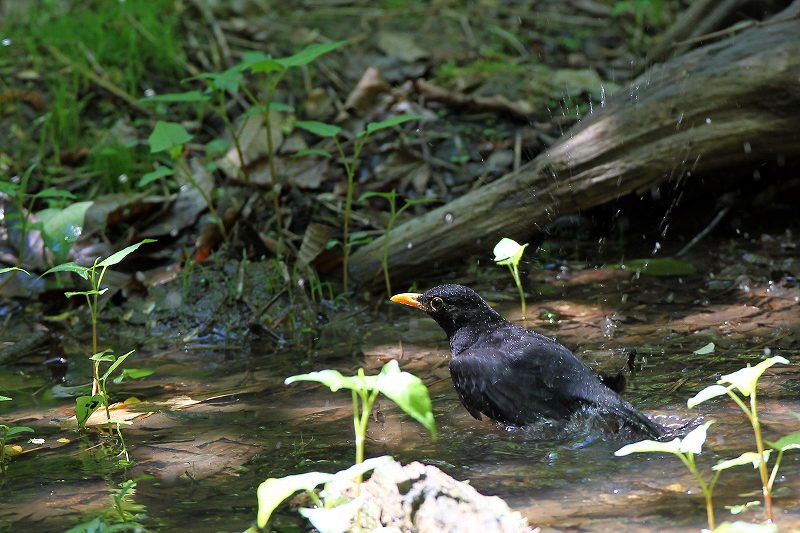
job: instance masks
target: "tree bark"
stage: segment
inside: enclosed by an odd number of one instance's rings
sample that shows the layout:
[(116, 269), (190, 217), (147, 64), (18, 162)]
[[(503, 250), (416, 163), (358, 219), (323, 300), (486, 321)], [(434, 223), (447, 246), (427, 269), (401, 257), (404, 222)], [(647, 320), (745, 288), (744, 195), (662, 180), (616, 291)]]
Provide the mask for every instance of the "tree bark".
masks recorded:
[[(650, 69), (610, 100), (607, 106), (587, 115), (558, 142), (522, 168), (394, 229), (390, 235), (389, 268), (394, 284), (409, 281), (423, 269), (428, 270), (478, 252), (489, 256), (495, 243), (503, 236), (525, 241), (558, 216), (574, 213), (669, 181), (675, 187), (687, 185), (696, 179), (717, 177), (765, 162), (796, 159), (800, 154), (800, 0), (772, 19), (724, 40), (697, 49)], [(350, 260), (350, 278), (363, 285), (374, 286), (381, 282), (381, 262), (383, 237), (354, 253)]]

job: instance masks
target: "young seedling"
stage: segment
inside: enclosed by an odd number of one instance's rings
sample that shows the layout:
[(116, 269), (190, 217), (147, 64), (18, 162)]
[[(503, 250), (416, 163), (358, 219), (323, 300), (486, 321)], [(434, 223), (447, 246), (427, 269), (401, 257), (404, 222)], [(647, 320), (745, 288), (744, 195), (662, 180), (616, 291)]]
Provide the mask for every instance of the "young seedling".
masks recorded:
[[(762, 374), (770, 367), (777, 363), (789, 364), (788, 360), (780, 356), (773, 356), (752, 367), (748, 366), (730, 374), (722, 376), (716, 385), (712, 385), (699, 392), (687, 401), (687, 407), (692, 408), (712, 398), (727, 395), (740, 407), (751, 424), (754, 434), (757, 451), (744, 453), (738, 458), (716, 465), (715, 470), (752, 463), (759, 470), (766, 516), (769, 521), (773, 520), (772, 490), (784, 451), (800, 447), (800, 433), (794, 433), (768, 445), (778, 451), (778, 457), (771, 473), (768, 475), (768, 463), (771, 450), (767, 450), (763, 439), (758, 415), (757, 394), (757, 384)], [(745, 402), (745, 398), (749, 398), (749, 406)]]
[(523, 321), (526, 319), (526, 304), (524, 292), (520, 278), (518, 266), (525, 249), (528, 245), (528, 243), (521, 245), (515, 241), (509, 238), (503, 238), (495, 246), (493, 252), (495, 256), (494, 261), (499, 265), (507, 265), (518, 289), (521, 303)]
[[(397, 362), (393, 360), (386, 364), (378, 375), (367, 376), (361, 368), (355, 376), (344, 376), (336, 370), (325, 370), (290, 377), (285, 380), (286, 384), (302, 381), (317, 382), (327, 386), (334, 392), (343, 389), (350, 390), (353, 404), (353, 422), (355, 437), (355, 466), (335, 474), (314, 472), (281, 478), (271, 478), (261, 484), (258, 490), (259, 509), (258, 516), (258, 527), (264, 528), (275, 508), (283, 501), (298, 490), (307, 490), (319, 508), (300, 510), (320, 531), (320, 525), (334, 518), (342, 529), (325, 529), (325, 531), (343, 531), (360, 507), (359, 493), (363, 474), (392, 458), (382, 457), (364, 460), (364, 448), (367, 426), (376, 397), (382, 393), (428, 430), (432, 438), (436, 440), (436, 429), (427, 388), (419, 378), (409, 373), (401, 371)], [(341, 483), (356, 478), (356, 499), (341, 506), (343, 501)], [(326, 483), (322, 501), (313, 491), (314, 487)]]
[[(0, 423), (0, 472), (5, 472), (7, 458), (20, 453), (21, 449), (7, 444), (10, 440), (22, 434), (35, 432), (32, 428), (25, 426), (11, 426)], [(0, 402), (13, 400), (9, 397), (0, 395)]]
[[(32, 211), (37, 200), (60, 198), (65, 199), (75, 199), (74, 195), (67, 191), (54, 188), (46, 188), (34, 194), (28, 193), (31, 175), (36, 166), (35, 164), (27, 168), (16, 182), (12, 180), (0, 181), (0, 193), (6, 194), (11, 200), (14, 205), (14, 211), (7, 210), (5, 214), (9, 228), (19, 228), (19, 247), (16, 264), (16, 270), (3, 269), (0, 273), (14, 271), (13, 275), (6, 277), (0, 284), (0, 288), (10, 281), (16, 273), (20, 271), (25, 272), (22, 268), (25, 258), (28, 232), (32, 227), (28, 215)], [(52, 223), (45, 228), (43, 222), (36, 226), (42, 229), (44, 242), (58, 257), (59, 247), (53, 243), (59, 242), (61, 248), (65, 248), (67, 243), (65, 239), (66, 232), (62, 231), (53, 238), (58, 228), (54, 228), (50, 231)], [(81, 202), (73, 205), (89, 207), (87, 202)], [(44, 214), (46, 219), (50, 210), (45, 210)], [(79, 214), (82, 218), (83, 211)], [(65, 223), (70, 221), (64, 219)]]
[(288, 105), (272, 101), (278, 86), (284, 77), (291, 69), (307, 66), (319, 57), (347, 44), (347, 40), (327, 43), (313, 44), (290, 56), (283, 58), (273, 58), (266, 56), (250, 56), (245, 68), (254, 74), (264, 74), (266, 78), (266, 94), (262, 103), (246, 86), (242, 86), (244, 92), (253, 106), (253, 111), (263, 113), (266, 135), (267, 153), (273, 191), (273, 200), (279, 244), (283, 233), (282, 222), (282, 213), (280, 201), (279, 179), (274, 159), (275, 149), (272, 134), (272, 127), (271, 111), (293, 111)]
[[(316, 121), (302, 121), (294, 122), (296, 126), (320, 137), (332, 139), (336, 147), (347, 177), (347, 184), (345, 204), (343, 214), (343, 237), (342, 241), (343, 253), (343, 289), (346, 293), (348, 289), (348, 273), (349, 257), (352, 245), (349, 230), (353, 198), (355, 187), (355, 176), (359, 163), (360, 154), (370, 135), (380, 130), (390, 128), (409, 121), (422, 119), (422, 115), (399, 115), (383, 121), (368, 123), (363, 131), (359, 133), (354, 141), (352, 158), (347, 159), (342, 142), (339, 137), (342, 130), (339, 126), (332, 125)], [(316, 149), (315, 153), (331, 155), (326, 151)]]
[(708, 421), (702, 425), (695, 428), (682, 439), (676, 438), (669, 442), (662, 442), (650, 440), (645, 440), (624, 446), (615, 452), (615, 456), (624, 456), (634, 453), (672, 453), (679, 458), (696, 479), (705, 497), (707, 518), (709, 529), (714, 531), (715, 521), (713, 505), (713, 489), (721, 473), (721, 469), (716, 470), (708, 482), (699, 471), (695, 462), (695, 454), (700, 454), (707, 435), (707, 429), (714, 421)]
[(384, 237), (382, 259), (382, 268), (384, 275), (384, 279), (388, 297), (391, 297), (393, 293), (391, 286), (388, 264), (388, 252), (389, 240), (392, 229), (397, 218), (400, 215), (407, 209), (415, 205), (440, 201), (437, 199), (407, 199), (402, 207), (398, 210), (396, 206), (397, 193), (393, 190), (390, 192), (367, 192), (361, 195), (358, 201), (362, 203), (369, 198), (374, 197), (380, 197), (385, 199), (389, 202), (390, 208), (390, 214)]
[[(110, 430), (112, 421), (108, 409), (108, 397), (105, 393), (105, 381), (109, 376), (132, 352), (118, 358), (114, 357), (109, 350), (98, 351), (97, 318), (99, 309), (98, 302), (99, 297), (109, 289), (102, 287), (102, 281), (108, 267), (118, 264), (126, 257), (138, 249), (141, 245), (156, 241), (152, 239), (145, 239), (138, 243), (127, 247), (102, 260), (97, 257), (91, 267), (82, 266), (72, 262), (61, 264), (48, 270), (43, 275), (60, 272), (73, 272), (88, 282), (91, 290), (72, 292), (65, 292), (65, 297), (84, 296), (90, 311), (92, 331), (92, 354), (90, 358), (93, 362), (93, 380), (91, 396), (81, 396), (76, 399), (76, 416), (82, 428), (89, 415), (101, 405), (105, 406)], [(101, 378), (100, 363), (104, 361), (113, 363)], [(81, 416), (88, 411), (86, 417)], [(119, 423), (117, 429), (119, 433)]]
[[(210, 195), (198, 182), (194, 177), (183, 156), (184, 145), (194, 138), (181, 124), (172, 122), (158, 121), (148, 139), (151, 154), (167, 152), (174, 163), (180, 168), (183, 178), (200, 194), (210, 213), (213, 221), (218, 227), (224, 240), (228, 241), (228, 234), (222, 218), (217, 211)], [(174, 168), (161, 166), (141, 178), (138, 185), (141, 187), (151, 182), (175, 173)]]

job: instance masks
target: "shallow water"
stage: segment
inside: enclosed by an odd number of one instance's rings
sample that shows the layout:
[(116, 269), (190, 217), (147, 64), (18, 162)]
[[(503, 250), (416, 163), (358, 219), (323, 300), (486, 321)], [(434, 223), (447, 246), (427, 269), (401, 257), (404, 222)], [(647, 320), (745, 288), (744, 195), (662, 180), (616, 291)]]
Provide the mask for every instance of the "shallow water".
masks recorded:
[[(418, 460), (436, 465), (458, 479), (468, 479), (481, 493), (501, 496), (543, 531), (692, 531), (705, 527), (704, 501), (693, 479), (676, 458), (641, 454), (618, 459), (612, 453), (626, 441), (580, 421), (561, 431), (545, 426), (513, 431), (474, 419), (459, 405), (447, 372), (447, 342), (436, 324), (411, 310), (390, 308), (382, 315), (364, 316), (362, 354), (351, 356), (351, 347), (332, 336), (311, 354), (292, 352), (174, 350), (137, 355), (137, 365), (157, 370), (145, 380), (115, 387), (118, 398), (139, 397), (125, 411), (134, 423), (124, 431), (135, 466), (126, 473), (113, 467), (91, 435), (82, 439), (64, 424), (71, 414), (72, 400), (51, 397), (38, 373), (14, 391), (14, 405), (2, 405), (4, 421), (32, 426), (45, 443), (11, 462), (1, 490), (0, 523), (5, 531), (61, 531), (108, 508), (108, 490), (123, 480), (141, 478), (134, 501), (146, 508), (147, 526), (162, 530), (239, 531), (248, 527), (255, 515), (255, 488), (266, 478), (314, 470), (334, 471), (351, 464), (353, 453), (350, 395), (309, 384), (283, 386), (283, 379), (291, 374), (329, 367), (352, 373), (361, 364), (374, 373), (387, 359), (398, 358), (403, 368), (419, 375), (430, 387), (440, 439), (433, 443), (423, 429), (383, 399), (369, 428), (368, 456), (389, 454), (403, 462)], [(612, 373), (634, 362), (625, 397), (661, 423), (677, 429), (700, 420), (716, 419), (699, 462), (706, 471), (717, 461), (754, 449), (751, 430), (736, 404), (718, 399), (689, 411), (685, 399), (725, 374), (772, 353), (800, 362), (795, 338), (800, 320), (797, 289), (754, 284), (746, 290), (709, 291), (703, 278), (641, 278), (609, 269), (539, 273), (537, 281), (557, 288), (557, 293), (530, 299), (528, 326), (557, 337), (594, 366)], [(765, 437), (771, 440), (800, 429), (793, 412), (800, 412), (800, 367), (776, 365), (763, 376), (758, 395)], [(800, 528), (800, 453), (786, 453), (776, 488), (776, 518), (782, 529)], [(722, 507), (758, 499), (759, 479), (752, 467), (740, 467), (723, 473), (716, 492), (717, 521), (735, 519)], [(290, 510), (279, 511), (274, 527), (288, 531), (303, 524)], [(513, 298), (494, 302), (507, 317), (521, 319)], [(493, 291), (479, 281), (472, 283), (491, 300), (514, 291)], [(700, 356), (691, 353), (712, 340), (718, 345), (715, 353)], [(750, 521), (761, 517), (758, 509), (743, 516)], [(0, 379), (7, 384), (23, 376), (2, 375)], [(561, 320), (554, 321), (542, 310), (557, 311)]]

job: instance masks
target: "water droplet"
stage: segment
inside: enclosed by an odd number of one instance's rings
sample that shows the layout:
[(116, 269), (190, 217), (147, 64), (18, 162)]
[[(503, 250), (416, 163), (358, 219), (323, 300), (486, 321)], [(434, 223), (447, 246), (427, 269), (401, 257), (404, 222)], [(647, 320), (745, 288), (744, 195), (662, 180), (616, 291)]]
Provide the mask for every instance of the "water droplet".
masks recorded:
[(752, 152), (752, 148), (750, 143), (749, 142), (745, 142), (743, 146), (744, 150), (744, 153), (749, 154)]
[(178, 231), (176, 228), (174, 228), (170, 230), (169, 235), (173, 238), (177, 237), (179, 232)]
[(408, 250), (413, 248), (413, 243), (409, 242), (408, 242), (406, 246)]
[(711, 118), (709, 117), (708, 116), (705, 120), (706, 125), (707, 124), (711, 124), (712, 122)]
[(656, 242), (654, 246), (654, 248), (652, 252), (652, 255), (655, 255), (661, 249), (661, 245), (660, 242)]
[(763, 350), (764, 355), (768, 357), (770, 356), (772, 352), (770, 348), (769, 347), (765, 347)]
[(12, 44), (12, 40), (9, 38), (4, 38), (0, 43), (2, 46), (7, 47), (11, 45)]
[(129, 179), (128, 175), (123, 173), (124, 174), (119, 175), (118, 178), (119, 183), (127, 183), (128, 179)]
[(149, 98), (155, 96), (156, 94), (155, 90), (151, 88), (149, 88), (144, 91), (144, 95)]
[(452, 224), (454, 220), (454, 216), (452, 213), (448, 212), (444, 214), (443, 219), (446, 224)]

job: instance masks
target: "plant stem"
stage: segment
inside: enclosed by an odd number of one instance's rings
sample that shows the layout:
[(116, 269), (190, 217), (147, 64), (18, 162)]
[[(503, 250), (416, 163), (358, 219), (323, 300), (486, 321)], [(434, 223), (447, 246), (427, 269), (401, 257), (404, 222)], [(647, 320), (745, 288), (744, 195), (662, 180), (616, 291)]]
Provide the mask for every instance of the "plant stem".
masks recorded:
[(769, 522), (773, 522), (772, 495), (771, 486), (767, 469), (764, 445), (759, 422), (757, 410), (756, 390), (754, 388), (750, 396), (751, 404), (751, 411), (750, 421), (753, 428), (758, 453), (760, 458), (759, 465), (759, 471), (762, 483), (762, 490), (764, 499), (766, 516)]
[(384, 274), (384, 279), (388, 297), (391, 298), (392, 294), (388, 265), (388, 254), (389, 238), (395, 219), (397, 215), (396, 210), (396, 200), (395, 196), (390, 196), (390, 216), (384, 238), (382, 260), (382, 266)]
[(360, 153), (368, 137), (364, 136), (359, 143), (358, 139), (354, 145), (354, 152), (352, 160), (349, 163), (345, 155), (341, 144), (335, 137), (334, 140), (336, 145), (346, 172), (347, 178), (347, 184), (346, 199), (343, 220), (343, 289), (346, 293), (348, 289), (348, 271), (350, 247), (349, 238), (349, 227), (354, 189), (354, 179)]
[(693, 453), (689, 452), (685, 454), (681, 453), (676, 454), (695, 477), (701, 490), (704, 495), (708, 527), (712, 532), (715, 528), (715, 516), (713, 508), (713, 488), (718, 478), (721, 471), (717, 471), (708, 485), (697, 469)]
[(523, 289), (522, 284), (520, 279), (518, 267), (515, 265), (509, 265), (510, 270), (513, 277), (517, 286), (520, 297), (522, 312), (522, 316), (523, 320), (526, 320), (526, 303)]
[(216, 210), (210, 197), (200, 186), (193, 176), (188, 166), (183, 158), (179, 157), (177, 161), (183, 172), (185, 177), (192, 187), (196, 189), (205, 202), (211, 214), (214, 218), (219, 228), (223, 238), (227, 243), (228, 237), (224, 224), (224, 222)]

